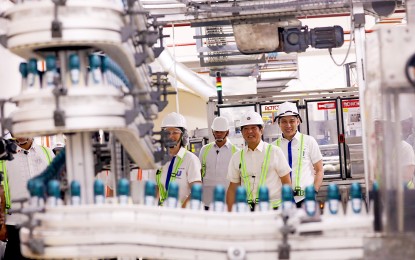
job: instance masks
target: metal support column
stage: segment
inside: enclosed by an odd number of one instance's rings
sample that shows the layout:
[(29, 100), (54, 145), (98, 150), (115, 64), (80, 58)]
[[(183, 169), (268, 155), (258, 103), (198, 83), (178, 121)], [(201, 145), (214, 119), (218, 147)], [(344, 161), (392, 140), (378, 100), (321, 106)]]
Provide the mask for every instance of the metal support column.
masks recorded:
[(93, 204), (94, 202), (93, 190), (94, 180), (94, 161), (92, 147), (92, 138), (90, 132), (86, 132), (82, 133), (78, 133), (72, 134), (67, 135), (66, 150), (66, 167), (69, 184), (74, 180), (80, 181), (81, 189), (81, 198), (82, 204)]
[(352, 23), (354, 27), (353, 33), (354, 33), (355, 50), (356, 60), (357, 80), (359, 89), (361, 117), (362, 125), (362, 139), (363, 147), (364, 165), (364, 169), (366, 189), (366, 202), (369, 203), (369, 174), (368, 157), (368, 153), (367, 148), (368, 144), (366, 136), (366, 119), (364, 94), (366, 86), (365, 51), (365, 15), (362, 3), (354, 3), (352, 7)]

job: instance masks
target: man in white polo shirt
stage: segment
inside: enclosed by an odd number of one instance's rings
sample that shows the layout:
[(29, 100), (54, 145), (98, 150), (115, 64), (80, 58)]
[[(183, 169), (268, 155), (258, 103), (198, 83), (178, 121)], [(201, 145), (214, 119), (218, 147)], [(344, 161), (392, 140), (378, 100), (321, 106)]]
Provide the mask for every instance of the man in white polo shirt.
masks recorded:
[(213, 121), (211, 128), (215, 141), (203, 146), (200, 152), (199, 156), (202, 166), (203, 190), (203, 202), (207, 210), (213, 199), (213, 193), (215, 186), (220, 185), (224, 186), (226, 189), (229, 185), (229, 181), (226, 179), (230, 157), (239, 150), (235, 145), (233, 145), (227, 137), (229, 133), (229, 123), (225, 117), (216, 117)]
[(158, 188), (159, 203), (162, 204), (168, 196), (170, 183), (175, 182), (179, 185), (179, 202), (181, 207), (185, 207), (190, 198), (191, 186), (196, 183), (201, 183), (201, 166), (198, 157), (192, 153), (187, 151), (185, 147), (187, 143), (187, 124), (185, 119), (180, 113), (172, 112), (164, 117), (161, 124), (162, 130), (169, 141), (168, 151), (172, 159), (156, 172), (156, 181)]
[(269, 191), (269, 195), (270, 203), (273, 208), (278, 208), (281, 203), (281, 191), (283, 183), (291, 185), (289, 174), (291, 170), (280, 148), (274, 146), (262, 141), (263, 127), (263, 121), (261, 115), (254, 111), (250, 111), (241, 118), (241, 128), (242, 134), (247, 146), (233, 155), (229, 164), (227, 177), (230, 182), (227, 193), (226, 198), (228, 209), (230, 212), (235, 201), (235, 194), (236, 190), (239, 185), (244, 185), (247, 192), (247, 199), (252, 211), (258, 202), (259, 186), (266, 186)]
[(301, 122), (301, 118), (298, 112), (297, 106), (293, 103), (289, 102), (285, 102), (279, 106), (277, 118), (275, 118), (282, 132), (282, 137), (279, 137), (273, 144), (281, 148), (291, 168), (292, 168), (291, 177), (292, 186), (294, 191), (294, 197), (297, 207), (301, 207), (304, 197), (304, 191), (307, 186), (314, 185), (315, 192), (318, 192), (322, 183), (324, 174), (323, 168), (322, 155), (315, 139), (308, 135), (303, 134), (298, 131), (298, 127)]

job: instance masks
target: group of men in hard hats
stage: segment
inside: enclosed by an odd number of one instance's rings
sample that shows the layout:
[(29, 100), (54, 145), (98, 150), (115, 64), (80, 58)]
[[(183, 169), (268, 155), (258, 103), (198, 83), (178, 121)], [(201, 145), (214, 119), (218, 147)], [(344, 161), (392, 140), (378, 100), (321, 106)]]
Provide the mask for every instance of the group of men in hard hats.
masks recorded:
[(184, 148), (187, 141), (187, 127), (185, 118), (181, 115), (174, 112), (167, 115), (162, 122), (161, 127), (171, 141), (169, 152), (172, 157), (171, 161), (162, 167), (157, 173), (156, 178), (161, 202), (166, 198), (162, 196), (168, 191), (169, 183), (173, 181), (178, 182), (180, 189), (179, 199), (184, 207), (189, 197), (192, 184), (203, 182), (203, 201), (207, 209), (212, 201), (214, 186), (221, 185), (227, 187), (226, 201), (230, 211), (235, 200), (235, 192), (238, 186), (243, 185), (247, 191), (247, 201), (253, 210), (258, 201), (258, 193), (259, 187), (264, 185), (268, 187), (270, 202), (273, 208), (278, 208), (281, 203), (281, 189), (283, 184), (288, 184), (292, 186), (296, 205), (300, 208), (304, 198), (304, 191), (306, 186), (313, 185), (316, 192), (320, 189), (324, 174), (323, 169), (322, 156), (317, 143), (313, 137), (300, 133), (298, 127), (302, 120), (294, 103), (286, 102), (279, 106), (278, 114), (275, 119), (282, 131), (282, 135), (272, 145), (262, 141), (264, 123), (260, 113), (250, 111), (241, 117), (241, 132), (247, 146), (240, 150), (228, 140), (229, 126), (227, 119), (223, 117), (216, 117), (211, 126), (212, 131), (215, 141), (204, 146), (201, 150), (198, 158)]

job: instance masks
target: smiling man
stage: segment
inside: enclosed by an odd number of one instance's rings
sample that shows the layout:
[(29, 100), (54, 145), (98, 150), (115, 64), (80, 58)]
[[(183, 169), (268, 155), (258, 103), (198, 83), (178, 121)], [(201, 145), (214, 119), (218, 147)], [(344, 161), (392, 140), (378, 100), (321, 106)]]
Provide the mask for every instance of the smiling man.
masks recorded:
[(250, 111), (241, 118), (241, 129), (243, 137), (246, 143), (246, 147), (240, 151), (236, 152), (232, 157), (229, 164), (227, 177), (230, 182), (227, 193), (226, 200), (230, 212), (235, 201), (235, 193), (238, 186), (243, 184), (247, 191), (247, 201), (252, 211), (254, 210), (255, 206), (258, 202), (259, 186), (268, 186), (270, 202), (273, 208), (278, 208), (281, 203), (281, 192), (282, 184), (291, 184), (289, 173), (291, 170), (280, 148), (274, 146), (262, 141), (263, 127), (263, 121), (261, 116), (254, 111)]
[(192, 153), (187, 151), (185, 147), (187, 143), (187, 126), (185, 118), (180, 114), (173, 112), (167, 115), (166, 115), (161, 124), (161, 128), (168, 140), (168, 148), (169, 154), (172, 158), (170, 162), (166, 163), (162, 168), (157, 171), (156, 176), (156, 180), (158, 187), (159, 204), (163, 204), (164, 200), (168, 197), (169, 186), (171, 182), (176, 182), (179, 187), (179, 201), (182, 207), (185, 207), (187, 202), (190, 198), (191, 186), (196, 183), (201, 183), (201, 166), (198, 157)]
[(318, 145), (316, 141), (313, 137), (303, 134), (298, 131), (298, 127), (302, 121), (296, 105), (290, 102), (284, 102), (279, 106), (278, 113), (274, 121), (277, 121), (282, 133), (282, 137), (279, 137), (273, 144), (281, 148), (292, 170), (290, 174), (294, 193), (294, 198), (298, 207), (301, 207), (304, 197), (304, 191), (307, 186), (314, 185), (315, 192), (317, 193), (322, 183), (324, 173), (323, 169), (322, 156)]

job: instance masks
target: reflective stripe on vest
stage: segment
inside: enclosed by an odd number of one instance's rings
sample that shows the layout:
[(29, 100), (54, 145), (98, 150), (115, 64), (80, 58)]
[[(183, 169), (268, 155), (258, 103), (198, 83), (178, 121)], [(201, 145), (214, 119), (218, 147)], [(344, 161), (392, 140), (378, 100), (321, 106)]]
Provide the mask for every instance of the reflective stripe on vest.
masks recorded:
[[(167, 191), (161, 182), (161, 177), (162, 169), (158, 169), (156, 173), (156, 180), (159, 190), (159, 195), (160, 199), (159, 200), (161, 205), (168, 196), (168, 191), (169, 189), (167, 187)], [(183, 156), (183, 158), (178, 157), (178, 159), (175, 166), (173, 171), (170, 177), (169, 186), (174, 180), (175, 182), (176, 175), (178, 170), (181, 165), (186, 154), (186, 149)]]
[[(297, 164), (296, 174), (295, 183), (295, 191), (301, 191), (300, 181), (301, 177), (302, 161), (304, 149), (304, 135), (300, 133), (300, 141), (299, 156)], [(281, 137), (280, 137), (275, 141), (275, 145), (278, 147), (280, 147), (281, 141)], [(303, 196), (304, 194), (300, 195)]]
[(257, 194), (254, 202), (253, 197), (253, 195), (251, 190), (250, 185), (249, 177), (247, 173), (245, 160), (244, 155), (244, 150), (241, 150), (241, 155), (240, 159), (241, 165), (241, 176), (243, 180), (245, 187), (247, 191), (247, 202), (250, 203), (255, 202), (253, 203), (258, 203), (259, 191), (259, 187), (263, 186), (265, 183), (266, 178), (268, 171), (269, 164), (270, 158), (270, 152), (272, 149), (272, 145), (268, 145), (265, 156), (264, 161), (262, 165), (260, 180), (257, 190)]
[[(5, 194), (6, 206), (6, 210), (11, 208), (11, 203), (10, 190), (8, 182), (8, 178), (7, 169), (5, 161), (1, 160), (0, 163), (0, 167), (3, 173), (3, 180), (1, 184), (3, 186)], [(48, 161), (48, 164), (50, 164), (52, 160), (52, 158), (47, 148), (43, 146), (41, 146), (42, 150), (46, 157)]]
[[(210, 151), (214, 144), (214, 142), (212, 142), (207, 145), (202, 156), (202, 169), (201, 167), (202, 174), (202, 178), (204, 178), (206, 174), (206, 159), (209, 151)], [(233, 155), (236, 151), (236, 146), (232, 144), (231, 143), (232, 149), (232, 153)]]
[(414, 189), (415, 187), (414, 183), (412, 180), (408, 182), (406, 187), (409, 189)]

